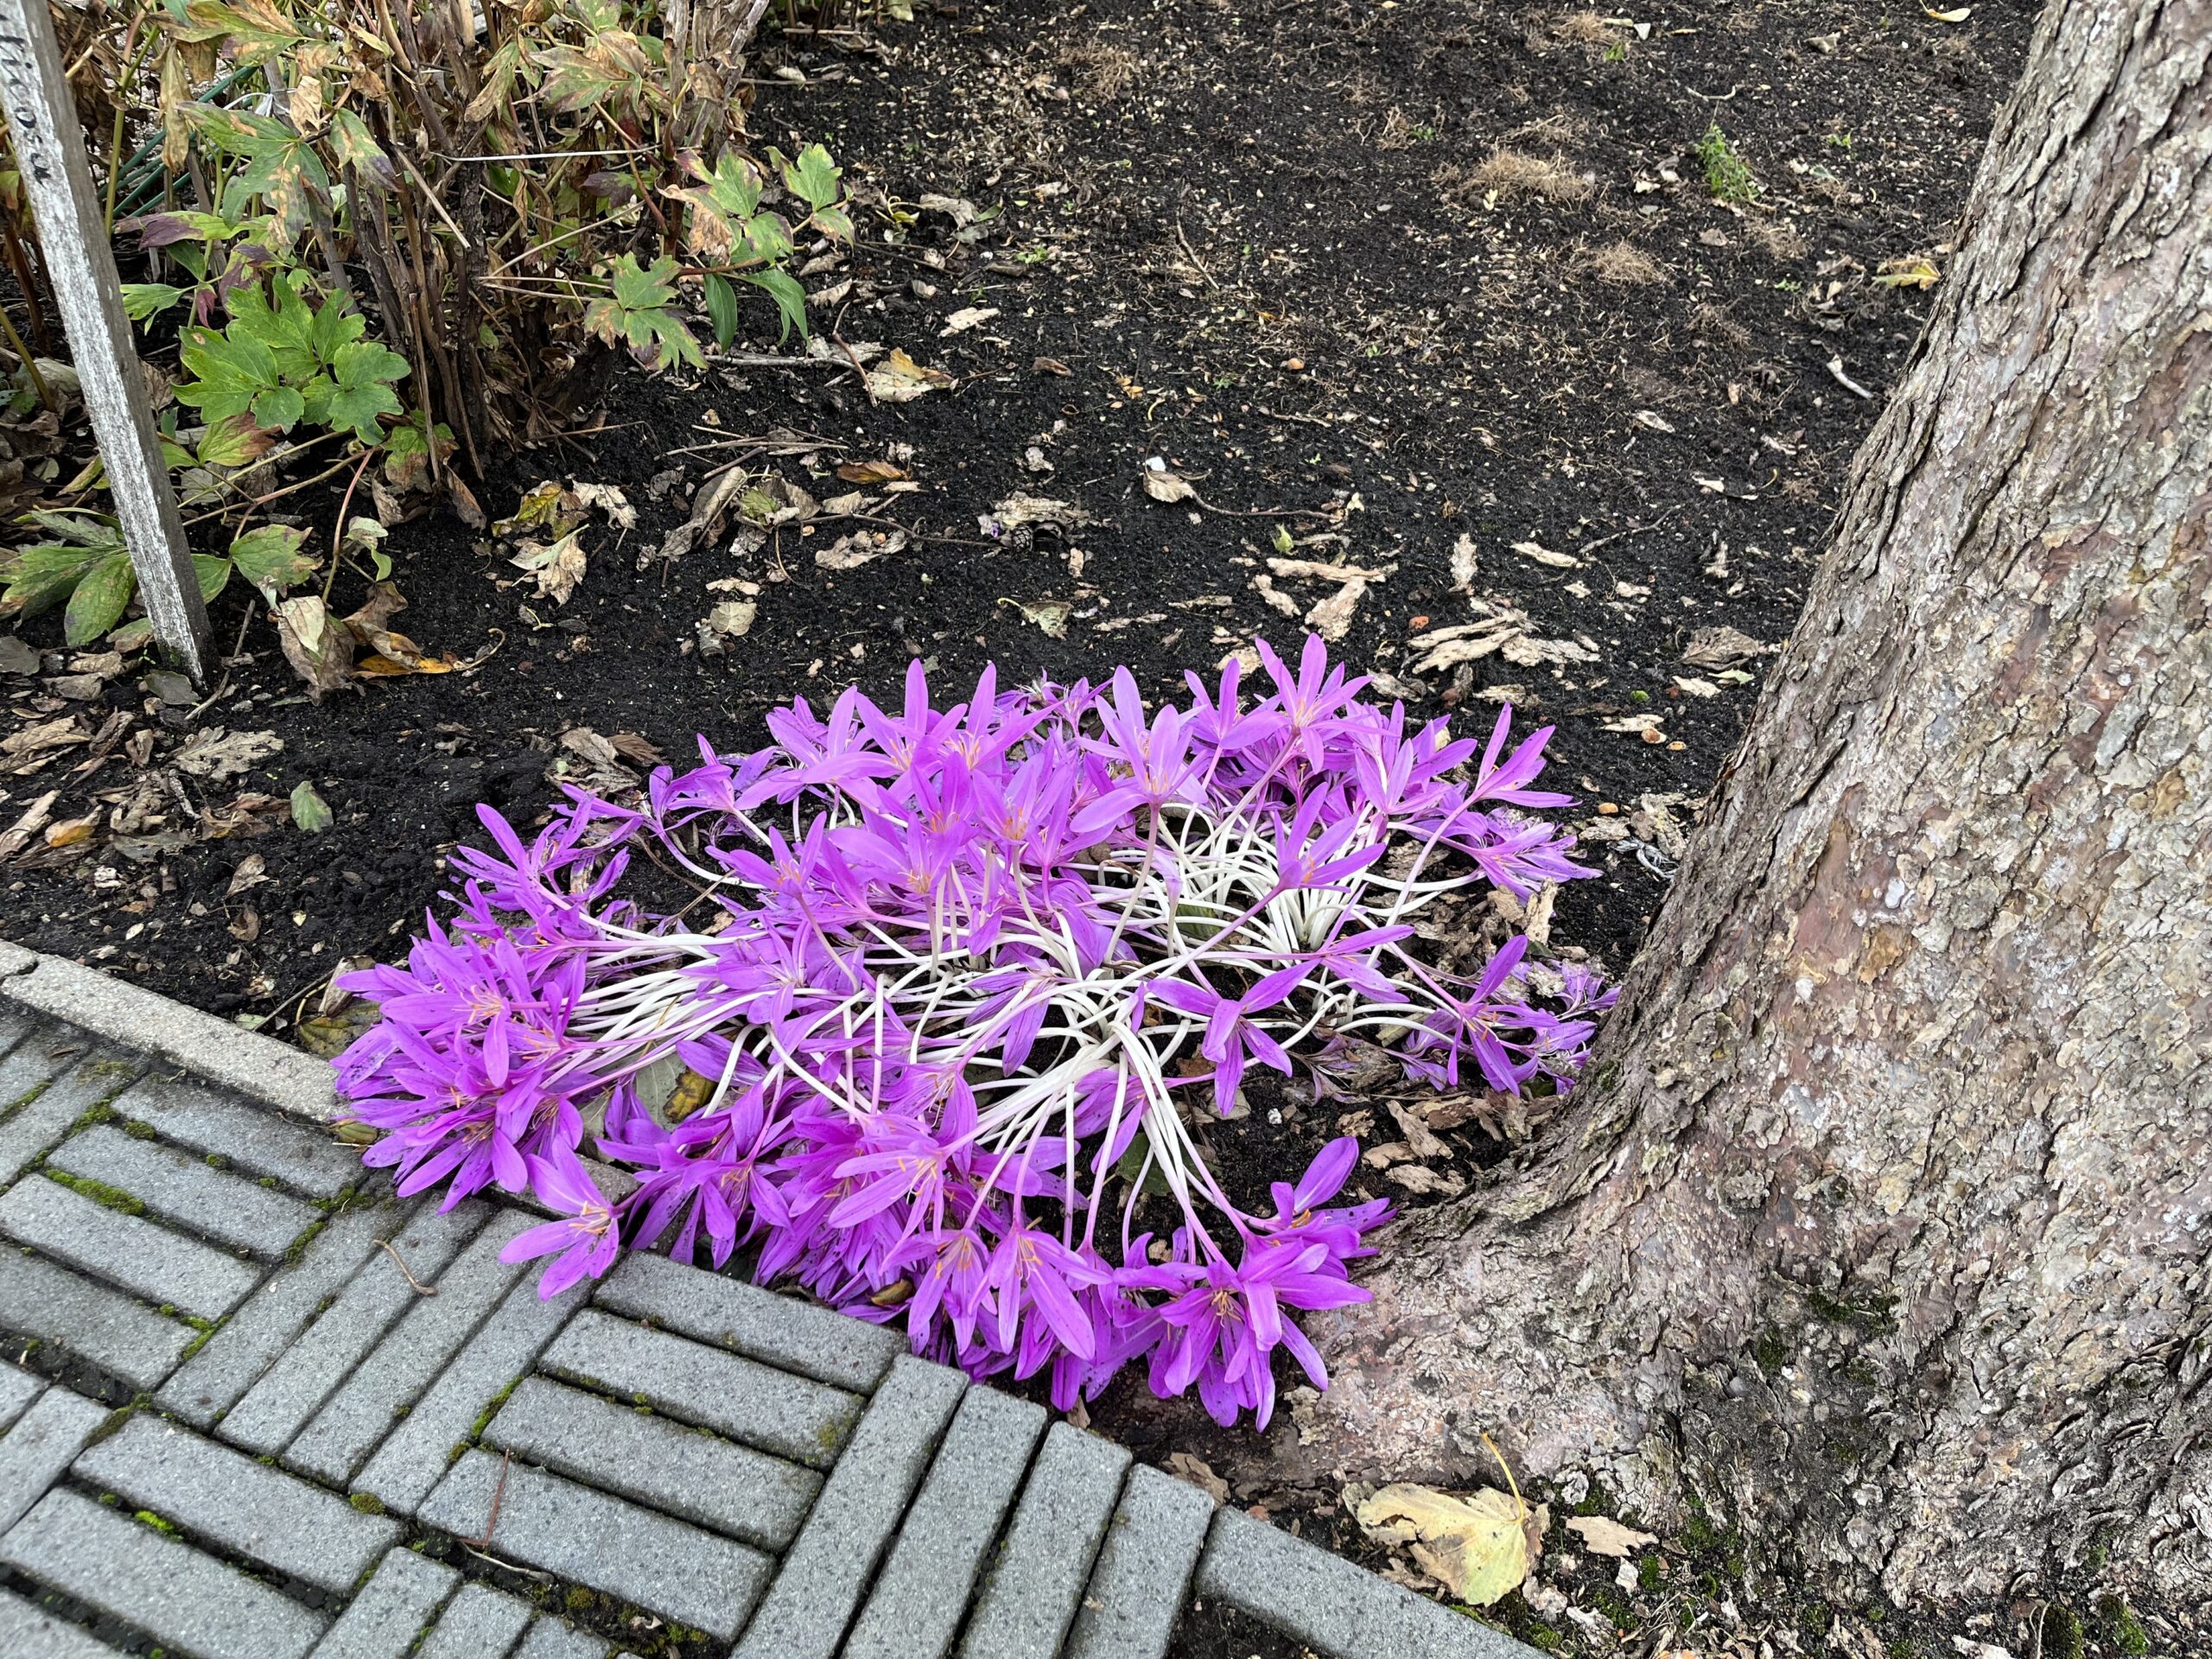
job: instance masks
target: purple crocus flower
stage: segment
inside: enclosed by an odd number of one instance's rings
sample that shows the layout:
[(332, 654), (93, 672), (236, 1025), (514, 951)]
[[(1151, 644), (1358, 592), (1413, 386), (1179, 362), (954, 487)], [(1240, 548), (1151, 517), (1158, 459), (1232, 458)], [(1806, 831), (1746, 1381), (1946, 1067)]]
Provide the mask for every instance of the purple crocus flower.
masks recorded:
[(615, 1212), (573, 1152), (557, 1146), (550, 1155), (528, 1158), (531, 1187), (543, 1203), (563, 1214), (560, 1218), (525, 1230), (501, 1249), (500, 1261), (513, 1264), (550, 1255), (556, 1257), (541, 1277), (539, 1296), (549, 1300), (585, 1276), (602, 1276), (620, 1254), (621, 1241)]
[[(803, 700), (769, 715), (766, 746), (653, 771), (641, 791), (610, 799), (578, 790), (528, 833), (486, 811), (486, 846), (457, 853), (451, 902), (399, 962), (342, 977), (381, 1017), (337, 1062), (339, 1088), (404, 1193), (531, 1189), (561, 1217), (516, 1239), (509, 1260), (547, 1257), (546, 1294), (606, 1268), (624, 1243), (726, 1264), (748, 1246), (756, 1278), (788, 1280), (861, 1319), (904, 1325), (913, 1347), (982, 1376), (1049, 1370), (1057, 1402), (1092, 1395), (1139, 1361), (1164, 1393), (1193, 1389), (1223, 1421), (1271, 1410), (1278, 1348), (1325, 1380), (1295, 1316), (1360, 1298), (1345, 1273), (1390, 1205), (1338, 1198), (1357, 1163), (1354, 1141), (1331, 1141), (1295, 1179), (1271, 1183), (1272, 1213), (1245, 1213), (1181, 1122), (1175, 1090), (1196, 1084), (1228, 1113), (1249, 1065), (1306, 1066), (1324, 1093), (1383, 1055), (1415, 1079), (1450, 1087), (1465, 1065), (1506, 1093), (1570, 1089), (1611, 990), (1579, 964), (1529, 965), (1516, 938), (1476, 976), (1456, 975), (1414, 943), (1429, 906), (1585, 877), (1572, 837), (1534, 814), (1565, 799), (1535, 787), (1549, 731), (1513, 743), (1509, 709), (1481, 744), (1372, 703), (1319, 639), (1306, 639), (1294, 670), (1260, 641), (1267, 691), (1249, 707), (1236, 664), (1148, 713), (1135, 678), (1004, 688), (988, 669), (965, 700), (940, 711), (917, 664), (892, 709), (849, 687), (820, 715)], [(1152, 1262), (1137, 1214), (1160, 1192), (1179, 1217), (1165, 1261)], [(606, 1200), (578, 1154), (586, 1141), (639, 1183), (621, 1205)], [(696, 894), (664, 914), (629, 868), (636, 852)]]
[(1208, 984), (1168, 980), (1153, 985), (1152, 996), (1166, 1005), (1209, 1021), (1199, 1048), (1204, 1058), (1213, 1062), (1216, 1109), (1224, 1117), (1231, 1111), (1248, 1058), (1290, 1075), (1290, 1058), (1274, 1037), (1252, 1018), (1282, 1002), (1313, 970), (1310, 960), (1267, 975), (1241, 997), (1223, 997)]

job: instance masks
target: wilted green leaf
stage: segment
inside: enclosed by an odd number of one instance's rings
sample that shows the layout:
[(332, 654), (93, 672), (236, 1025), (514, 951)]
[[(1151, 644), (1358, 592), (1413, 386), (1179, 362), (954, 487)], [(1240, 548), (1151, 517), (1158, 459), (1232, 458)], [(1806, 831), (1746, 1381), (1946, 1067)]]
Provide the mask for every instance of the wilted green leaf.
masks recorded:
[(253, 529), (232, 542), (230, 558), (238, 571), (273, 605), (280, 591), (303, 582), (319, 569), (319, 559), (302, 550), (305, 531), (289, 526), (270, 524)]
[(340, 164), (367, 174), (388, 188), (397, 181), (397, 173), (389, 157), (375, 140), (365, 121), (352, 110), (341, 109), (333, 117), (330, 130), (334, 149)]
[(302, 38), (295, 26), (268, 0), (235, 0), (235, 3), (222, 3), (220, 0), (193, 0), (182, 9), (187, 26), (177, 31), (178, 38), (189, 41), (218, 41), (227, 45), (241, 64), (257, 64), (295, 48)]
[(110, 555), (91, 567), (78, 582), (64, 613), (65, 642), (73, 648), (88, 645), (107, 632), (121, 618), (135, 591), (135, 575), (126, 552)]
[(664, 256), (648, 267), (640, 267), (634, 255), (626, 253), (613, 263), (610, 274), (611, 296), (594, 300), (585, 311), (585, 327), (609, 345), (626, 345), (638, 360), (658, 370), (683, 363), (700, 367), (705, 362), (695, 339), (674, 308), (676, 261)]
[(108, 520), (98, 517), (35, 511), (25, 517), (62, 540), (22, 547), (0, 557), (0, 577), (8, 584), (0, 595), (0, 614), (35, 614), (66, 599), (93, 568), (117, 556), (128, 560), (119, 531)]
[(265, 454), (275, 442), (275, 433), (263, 429), (248, 413), (237, 413), (211, 423), (204, 433), (196, 460), (202, 466), (234, 467), (245, 466)]
[(322, 834), (332, 826), (334, 820), (333, 811), (315, 790), (311, 782), (302, 781), (291, 792), (289, 798), (291, 817), (296, 827), (310, 835)]

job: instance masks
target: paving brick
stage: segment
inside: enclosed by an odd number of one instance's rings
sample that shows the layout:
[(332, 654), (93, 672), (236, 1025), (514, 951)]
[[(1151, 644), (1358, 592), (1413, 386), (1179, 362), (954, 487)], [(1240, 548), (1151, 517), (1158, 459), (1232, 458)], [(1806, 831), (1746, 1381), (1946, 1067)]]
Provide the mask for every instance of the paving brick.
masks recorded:
[[(381, 1249), (372, 1252), (331, 1305), (250, 1389), (219, 1423), (221, 1437), (257, 1452), (273, 1453), (283, 1448), (351, 1373), (389, 1327), (422, 1298), (389, 1254)], [(392, 1243), (411, 1274), (423, 1284), (434, 1284), (455, 1254), (494, 1212), (472, 1198), (445, 1212), (424, 1205), (415, 1209)]]
[(455, 1570), (401, 1547), (387, 1552), (376, 1571), (314, 1650), (313, 1659), (408, 1659), (417, 1640), (461, 1582)]
[(0, 1440), (0, 1532), (13, 1525), (65, 1471), (110, 1414), (107, 1408), (63, 1388), (54, 1387), (43, 1393)]
[(232, 1659), (302, 1659), (324, 1631), (326, 1619), (282, 1593), (174, 1538), (68, 1490), (54, 1491), (0, 1541), (0, 1560), (85, 1604), (146, 1632), (165, 1645)]
[(11, 1659), (124, 1659), (120, 1651), (100, 1642), (82, 1629), (61, 1620), (20, 1597), (0, 1590), (0, 1651)]
[(92, 1040), (82, 1033), (58, 1025), (35, 1023), (20, 1013), (11, 1013), (8, 1026), (14, 1037), (0, 1057), (0, 1117), (19, 1104), (24, 1096), (67, 1068), (86, 1052)]
[(101, 1125), (71, 1137), (49, 1155), (48, 1166), (127, 1192), (152, 1211), (223, 1246), (276, 1257), (321, 1217), (309, 1204), (290, 1194), (258, 1186), (253, 1180), (210, 1166), (202, 1156), (156, 1141), (137, 1139), (112, 1125)]
[(810, 1470), (588, 1393), (533, 1376), (521, 1382), (486, 1429), (486, 1444), (564, 1475), (771, 1550), (780, 1550), (795, 1535), (822, 1486), (822, 1478)]
[(10, 1365), (0, 1364), (0, 1433), (3, 1433), (47, 1387), (47, 1380), (35, 1373)]
[(968, 1384), (958, 1371), (901, 1355), (879, 1387), (812, 1513), (788, 1554), (733, 1659), (829, 1659), (836, 1651), (858, 1603)]
[(962, 1641), (962, 1659), (1021, 1659), (1058, 1652), (1113, 1515), (1131, 1454), (1124, 1448), (1062, 1422), (1052, 1427), (1037, 1459), (1003, 1544), (978, 1594), (976, 1605)]
[(143, 1306), (128, 1297), (15, 1248), (0, 1246), (0, 1326), (36, 1337), (119, 1376), (135, 1389), (151, 1389), (167, 1377), (200, 1332)]
[(601, 1283), (594, 1299), (597, 1305), (836, 1387), (865, 1393), (879, 1385), (893, 1359), (908, 1350), (902, 1333), (647, 1252), (628, 1252)]
[[(33, 1099), (10, 1112), (8, 1108), (23, 1092), (0, 1077), (0, 1185), (12, 1180), (40, 1154), (56, 1145), (86, 1111), (123, 1090), (143, 1066), (138, 1059), (103, 1051), (86, 1053), (84, 1040), (50, 1034), (33, 1037), (23, 1047), (23, 1059), (39, 1062), (26, 1068), (23, 1076), (49, 1063), (60, 1073)], [(79, 1058), (54, 1056), (56, 1047), (75, 1047)], [(0, 1063), (0, 1072), (6, 1071), (12, 1057)]]
[(1166, 1651), (1216, 1506), (1208, 1493), (1154, 1469), (1140, 1465), (1131, 1471), (1069, 1636), (1065, 1659), (1160, 1659)]
[(397, 1202), (374, 1205), (359, 1201), (330, 1220), (299, 1253), (297, 1260), (280, 1268), (264, 1287), (247, 1301), (178, 1370), (156, 1396), (163, 1409), (202, 1429), (232, 1408), (315, 1319), (319, 1311), (378, 1250), (378, 1239), (397, 1234), (408, 1220), (406, 1209)]
[(1230, 1508), (1218, 1510), (1197, 1572), (1197, 1592), (1205, 1599), (1221, 1600), (1334, 1659), (1537, 1659), (1535, 1650), (1496, 1630), (1408, 1591), (1336, 1555)]
[(261, 1276), (261, 1268), (133, 1215), (123, 1213), (48, 1179), (35, 1177), (20, 1181), (0, 1198), (0, 1228), (43, 1253), (148, 1299), (212, 1320), (226, 1314), (255, 1287)]
[(139, 1414), (77, 1459), (73, 1473), (238, 1555), (334, 1592), (347, 1592), (400, 1534), (396, 1521), (361, 1513), (341, 1498), (147, 1413)]
[[(547, 1571), (727, 1641), (753, 1605), (769, 1573), (770, 1560), (753, 1549), (524, 1465), (510, 1466), (488, 1548), (493, 1554)], [(450, 1471), (420, 1511), (421, 1522), (462, 1538), (483, 1536), (499, 1488), (503, 1459), (472, 1450)]]
[(514, 1379), (527, 1371), (568, 1319), (583, 1306), (588, 1291), (577, 1287), (549, 1302), (538, 1297), (535, 1272), (527, 1274), (509, 1290), (504, 1301), (387, 1437), (352, 1483), (358, 1490), (373, 1493), (393, 1511), (411, 1516), (446, 1471), (454, 1449), (469, 1440), (486, 1408)]
[[(0, 1002), (0, 1058), (3, 1058), (27, 1036), (37, 1027), (36, 1017), (19, 1006)], [(0, 976), (12, 975), (21, 969), (9, 962), (9, 952), (21, 947), (12, 947), (0, 941)]]
[(528, 1264), (509, 1265), (498, 1260), (503, 1247), (537, 1222), (519, 1211), (502, 1210), (472, 1239), (439, 1278), (436, 1296), (418, 1298), (284, 1451), (284, 1462), (337, 1484), (348, 1481), (520, 1280), (534, 1272)]
[(269, 1176), (312, 1197), (332, 1198), (365, 1177), (359, 1150), (257, 1105), (171, 1078), (148, 1077), (114, 1103), (119, 1115), (149, 1123), (163, 1136), (206, 1154), (218, 1154), (254, 1177)]
[(532, 1620), (532, 1609), (525, 1603), (477, 1583), (464, 1584), (416, 1651), (417, 1659), (505, 1659)]
[(517, 1659), (607, 1659), (613, 1651), (612, 1643), (548, 1616), (537, 1618), (517, 1654)]
[(1046, 1421), (1043, 1408), (989, 1389), (970, 1389), (965, 1395), (842, 1652), (846, 1659), (938, 1659), (952, 1645), (985, 1554), (997, 1536)]
[(649, 1403), (673, 1416), (785, 1457), (823, 1469), (835, 1462), (861, 1414), (863, 1401), (851, 1394), (675, 1335), (641, 1327), (589, 1308), (573, 1319), (540, 1362), (545, 1370), (636, 1403)]

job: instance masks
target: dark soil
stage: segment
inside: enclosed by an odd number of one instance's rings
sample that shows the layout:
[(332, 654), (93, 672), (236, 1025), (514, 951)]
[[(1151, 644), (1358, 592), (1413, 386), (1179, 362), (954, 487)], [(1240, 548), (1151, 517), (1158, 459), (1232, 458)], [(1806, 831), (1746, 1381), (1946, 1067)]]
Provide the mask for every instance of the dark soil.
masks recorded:
[(1171, 1640), (1168, 1659), (1300, 1659), (1308, 1651), (1302, 1645), (1228, 1606), (1197, 1599), (1186, 1609)]
[[(1694, 802), (1728, 754), (1757, 690), (1681, 660), (1694, 630), (1724, 622), (1770, 645), (1788, 631), (1847, 461), (1914, 339), (1926, 296), (1870, 282), (1883, 259), (1943, 252), (1993, 105), (2019, 58), (2025, 14), (1984, 7), (1963, 27), (1825, 3), (1659, 11), (1648, 37), (1573, 16), (1439, 3), (1230, 8), (1119, 1), (1064, 12), (1031, 3), (969, 7), (854, 41), (785, 44), (811, 83), (771, 86), (754, 121), (763, 140), (825, 137), (872, 206), (850, 264), (808, 279), (845, 296), (817, 313), (824, 334), (903, 348), (959, 382), (912, 404), (874, 405), (849, 372), (821, 368), (618, 380), (599, 434), (510, 461), (478, 491), (495, 517), (546, 475), (621, 485), (643, 514), (636, 532), (589, 531), (590, 571), (566, 607), (526, 600), (500, 553), (445, 515), (394, 534), (411, 635), (464, 658), (505, 642), (472, 673), (378, 683), (309, 705), (257, 616), (213, 704), (191, 721), (125, 675), (89, 710), (7, 678), (19, 716), (123, 710), (156, 732), (155, 770), (188, 725), (275, 732), (283, 753), (228, 789), (200, 785), (119, 857), (107, 837), (21, 855), (6, 884), (10, 935), (279, 1031), (340, 957), (391, 952), (439, 891), (443, 855), (486, 801), (525, 821), (584, 760), (558, 744), (572, 727), (639, 734), (665, 753), (756, 742), (767, 704), (855, 680), (885, 696), (916, 653), (957, 686), (992, 659), (1008, 675), (1101, 676), (1124, 662), (1157, 694), (1263, 632), (1287, 647), (1304, 629), (1254, 591), (1274, 529), (1338, 535), (1295, 556), (1396, 571), (1368, 591), (1339, 649), (1410, 687), (1409, 641), (1475, 617), (1451, 582), (1452, 545), (1473, 538), (1476, 595), (1524, 611), (1538, 639), (1591, 641), (1597, 662), (1517, 667), (1497, 655), (1427, 683), (1416, 715), (1511, 696), (1522, 719), (1558, 722), (1554, 776), (1594, 803)], [(838, 461), (893, 456), (921, 488), (868, 502), (915, 535), (906, 550), (841, 575), (813, 564), (830, 524), (740, 560), (712, 547), (639, 574), (634, 558), (683, 516), (683, 492), (738, 448), (677, 451), (780, 428), (821, 437), (800, 455), (751, 461), (831, 497)], [(1620, 963), (1662, 890), (1669, 830), (1649, 820), (1599, 851), (1606, 876), (1561, 893), (1554, 935)], [(81, 747), (7, 779), (3, 811), (59, 785), (55, 822), (118, 801), (137, 780), (122, 747), (87, 772)], [(277, 797), (312, 780), (338, 821), (314, 839), (270, 811), (245, 815), (267, 835), (200, 840), (192, 817), (241, 792)], [(1077, 502), (1092, 519), (1071, 533), (988, 538), (976, 521), (1017, 490)], [(1713, 200), (1689, 147), (1717, 115), (1764, 189), (1749, 209)], [(693, 629), (730, 577), (761, 584), (758, 624), (720, 658), (694, 650)], [(1154, 456), (1190, 479), (1211, 512), (1149, 500), (1140, 477)], [(1070, 601), (1065, 639), (1048, 638), (1014, 607)], [(1659, 741), (1600, 727), (1637, 713), (1658, 715)], [(974, 203), (973, 225), (915, 205), (930, 194)], [(216, 619), (226, 643), (246, 620), (235, 582)], [(1500, 147), (1537, 163), (1462, 179)], [(944, 318), (977, 306), (1000, 314), (948, 340)], [(1835, 356), (1877, 402), (1845, 391), (1824, 367)], [(249, 853), (270, 880), (226, 897)], [(1281, 580), (1301, 609), (1336, 584)], [(1533, 561), (1516, 543), (1581, 558), (1574, 569)], [(686, 481), (656, 500), (647, 480), (676, 467)], [(1681, 696), (1676, 676), (1720, 686), (1712, 698)]]
[[(1559, 894), (1551, 938), (1624, 966), (1662, 893), (1686, 829), (1749, 715), (1765, 657), (1684, 661), (1697, 632), (1725, 626), (1770, 649), (1791, 627), (1850, 458), (1912, 349), (1930, 294), (1877, 282), (1886, 261), (1949, 264), (1950, 241), (1993, 111), (2022, 59), (2030, 9), (1978, 3), (1962, 25), (1827, 0), (1647, 10), (1630, 28), (1604, 14), (1425, 0), (1102, 0), (1073, 8), (1006, 0), (935, 10), (869, 35), (785, 38), (775, 50), (805, 81), (766, 80), (753, 124), (762, 143), (827, 142), (861, 200), (861, 245), (807, 276), (830, 364), (622, 378), (574, 443), (506, 459), (477, 491), (495, 518), (542, 477), (619, 485), (641, 514), (635, 531), (588, 530), (589, 569), (565, 607), (531, 597), (500, 548), (442, 514), (392, 534), (409, 634), (480, 666), (449, 676), (384, 680), (310, 704), (236, 583), (217, 608), (219, 637), (244, 641), (205, 709), (166, 705), (133, 670), (85, 706), (34, 677), (0, 677), (18, 721), (124, 715), (105, 739), (0, 777), (0, 828), (51, 789), (55, 822), (105, 810), (89, 840), (21, 853), (4, 875), (6, 934), (289, 1037), (308, 1020), (343, 960), (395, 954), (438, 898), (447, 855), (485, 802), (527, 823), (563, 780), (620, 783), (597, 737), (621, 740), (613, 767), (760, 742), (763, 709), (799, 693), (823, 702), (850, 679), (888, 699), (914, 656), (951, 695), (991, 660), (1008, 677), (1101, 677), (1126, 663), (1150, 695), (1170, 695), (1261, 633), (1289, 648), (1336, 582), (1275, 575), (1286, 616), (1255, 585), (1287, 531), (1297, 558), (1390, 570), (1358, 602), (1338, 650), (1423, 716), (1556, 723), (1553, 771), (1601, 875)], [(871, 522), (791, 526), (747, 555), (718, 538), (671, 564), (649, 558), (709, 473), (731, 459), (832, 499), (840, 463), (891, 461), (917, 488), (865, 490)], [(1235, 1500), (1300, 1516), (1344, 1548), (1363, 1547), (1332, 1489), (1274, 1489), (1235, 1477), (1249, 1439), (1127, 1380), (1097, 1405), (1095, 1419), (1153, 1461), (1185, 1451), (1230, 1472)], [(1285, 1096), (1221, 1132), (1223, 1155), (1261, 1185), (1300, 1164), (1338, 1116)], [(213, 724), (282, 738), (276, 758), (218, 786), (166, 766), (188, 732)], [(1421, 637), (1481, 619), (1484, 606), (1540, 643), (1424, 677)], [(871, 401), (845, 348), (898, 347), (957, 383), (903, 404)], [(1076, 503), (1081, 524), (997, 536), (977, 523), (1017, 492)], [(1760, 187), (1748, 204), (1716, 200), (1694, 147), (1715, 122)], [(817, 550), (886, 519), (908, 532), (903, 550), (842, 573), (817, 564)], [(758, 620), (721, 655), (702, 652), (695, 625), (749, 584)], [(296, 830), (281, 804), (310, 781), (336, 815), (319, 837)], [(1452, 1137), (1457, 1179), (1504, 1149), (1471, 1125)], [(1154, 459), (1194, 485), (1199, 499), (1162, 505), (1141, 483)], [(327, 535), (337, 502), (313, 496), (304, 518)], [(1063, 601), (1065, 638), (1023, 614)], [(1464, 592), (1452, 568), (1462, 537), (1476, 561)], [(23, 632), (51, 652), (54, 621)]]

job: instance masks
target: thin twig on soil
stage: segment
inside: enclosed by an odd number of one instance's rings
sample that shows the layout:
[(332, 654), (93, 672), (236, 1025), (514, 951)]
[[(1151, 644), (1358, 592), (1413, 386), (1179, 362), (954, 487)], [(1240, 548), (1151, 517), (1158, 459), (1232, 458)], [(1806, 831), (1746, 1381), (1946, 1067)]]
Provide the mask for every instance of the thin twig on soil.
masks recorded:
[(1205, 282), (1209, 289), (1218, 292), (1221, 285), (1211, 276), (1209, 270), (1195, 252), (1186, 237), (1179, 218), (1176, 224), (1176, 238), (1181, 250)]
[(827, 368), (842, 372), (849, 365), (834, 359), (747, 352), (721, 353), (703, 353), (704, 359), (710, 365), (721, 365), (745, 368), (798, 370)]
[(1632, 523), (1628, 527), (1586, 543), (1576, 550), (1576, 557), (1585, 558), (1596, 550), (1618, 540), (1642, 535), (1659, 527), (1683, 504), (1677, 504), (1662, 511), (1649, 523)]

